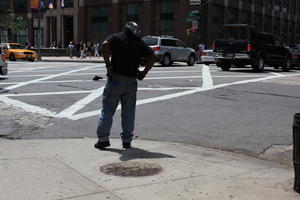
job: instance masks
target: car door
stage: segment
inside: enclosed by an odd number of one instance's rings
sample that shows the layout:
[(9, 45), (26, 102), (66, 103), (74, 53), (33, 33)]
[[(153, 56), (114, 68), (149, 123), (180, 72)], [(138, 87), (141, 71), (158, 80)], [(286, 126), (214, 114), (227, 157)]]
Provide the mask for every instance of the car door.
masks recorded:
[(174, 56), (175, 52), (174, 50), (176, 45), (174, 41), (173, 43), (173, 40), (169, 39), (162, 39), (161, 42), (161, 47), (163, 51), (163, 53), (164, 55), (169, 53), (171, 56), (171, 60), (174, 60), (175, 54)]
[(274, 36), (275, 55), (274, 55), (276, 63), (277, 64), (281, 64), (285, 62), (285, 59), (287, 51), (286, 47), (283, 44), (283, 43), (280, 38), (274, 35), (273, 38)]
[(182, 61), (186, 61), (187, 60), (189, 55), (189, 51), (184, 43), (178, 40), (176, 40), (176, 52), (178, 59), (178, 60)]
[(276, 50), (277, 52), (276, 48), (274, 38), (271, 34), (266, 34), (264, 35), (265, 43), (265, 60), (266, 64), (272, 64), (276, 63)]

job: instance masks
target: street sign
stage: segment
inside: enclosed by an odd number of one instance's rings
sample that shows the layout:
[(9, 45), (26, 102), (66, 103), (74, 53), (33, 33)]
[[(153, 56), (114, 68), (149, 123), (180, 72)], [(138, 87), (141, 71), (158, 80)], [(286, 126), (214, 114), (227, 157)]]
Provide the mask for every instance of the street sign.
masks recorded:
[(190, 5), (201, 5), (201, 0), (190, 0)]

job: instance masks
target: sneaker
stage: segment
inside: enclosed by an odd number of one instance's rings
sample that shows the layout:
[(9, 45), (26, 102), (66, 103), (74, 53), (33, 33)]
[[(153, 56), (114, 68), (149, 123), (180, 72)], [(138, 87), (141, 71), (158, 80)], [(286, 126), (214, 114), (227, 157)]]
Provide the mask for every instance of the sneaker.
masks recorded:
[(127, 149), (131, 148), (131, 143), (123, 143), (123, 148)]
[(109, 141), (103, 142), (98, 141), (94, 146), (96, 148), (100, 150), (105, 150), (105, 148), (110, 146), (110, 142)]

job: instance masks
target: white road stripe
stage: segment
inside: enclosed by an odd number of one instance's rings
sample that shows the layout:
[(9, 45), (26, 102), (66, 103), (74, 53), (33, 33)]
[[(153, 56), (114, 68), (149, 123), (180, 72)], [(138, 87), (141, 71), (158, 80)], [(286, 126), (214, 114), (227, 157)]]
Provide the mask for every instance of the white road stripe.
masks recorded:
[(213, 86), (213, 82), (210, 72), (209, 67), (204, 65), (202, 69), (202, 73), (203, 77), (202, 79), (203, 81), (202, 88), (212, 88)]
[(45, 80), (51, 79), (54, 78), (65, 75), (73, 73), (87, 69), (92, 68), (99, 67), (97, 66), (89, 66), (91, 67), (87, 67), (79, 69), (66, 72), (62, 73), (49, 76), (38, 79), (33, 80), (25, 82), (18, 84), (2, 89), (0, 89), (0, 93), (4, 91), (15, 89), (23, 86), (38, 82)]
[(104, 86), (100, 88), (92, 91), (88, 96), (78, 101), (74, 104), (56, 115), (56, 117), (60, 118), (65, 117), (69, 118), (70, 117), (78, 111), (94, 100), (102, 95), (104, 88)]
[(0, 101), (4, 102), (7, 105), (14, 106), (18, 108), (20, 108), (29, 112), (36, 113), (38, 113), (45, 116), (54, 117), (56, 113), (54, 112), (52, 112), (44, 108), (41, 108), (41, 107), (28, 104), (22, 102), (17, 100), (11, 99), (7, 97), (3, 96), (0, 96)]
[[(233, 85), (244, 84), (253, 82), (257, 82), (265, 80), (277, 78), (281, 77), (283, 76), (269, 76), (271, 77), (267, 77), (255, 79), (240, 81), (235, 82), (231, 83), (222, 84), (213, 86), (209, 88), (200, 88), (172, 94), (165, 95), (158, 97), (151, 98), (140, 100), (137, 101), (137, 105), (141, 105), (154, 102), (167, 100), (169, 99), (176, 98), (187, 95), (193, 94), (198, 92), (211, 90), (215, 89), (229, 86)], [(97, 111), (86, 112), (71, 116), (69, 119), (73, 120), (77, 120), (97, 115), (102, 111), (100, 110), (95, 110)], [(117, 110), (121, 109), (120, 108), (120, 106), (118, 106)]]

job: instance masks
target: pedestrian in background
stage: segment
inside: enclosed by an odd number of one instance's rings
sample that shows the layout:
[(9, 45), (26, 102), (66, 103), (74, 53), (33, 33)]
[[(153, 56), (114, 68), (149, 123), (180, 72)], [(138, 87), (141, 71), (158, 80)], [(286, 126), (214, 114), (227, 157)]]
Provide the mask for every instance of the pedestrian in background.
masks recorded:
[[(137, 79), (143, 80), (146, 75), (153, 65), (155, 60), (155, 56), (154, 52), (141, 38), (141, 34), (139, 26), (134, 22), (128, 22), (124, 27), (123, 32), (116, 33), (111, 35), (102, 44), (103, 56), (106, 66), (108, 79), (102, 96), (102, 110), (99, 116), (97, 129), (98, 141), (95, 145), (95, 148), (103, 150), (110, 145), (109, 137), (113, 119), (113, 116), (120, 101), (121, 103), (122, 131), (121, 136), (123, 148), (130, 148), (133, 136), (136, 104)], [(141, 57), (147, 57), (147, 64), (143, 71), (138, 71)]]
[(74, 49), (75, 47), (73, 41), (70, 41), (69, 45), (68, 46), (69, 55), (72, 60), (73, 57)]
[(205, 48), (205, 46), (203, 42), (201, 42), (197, 47), (197, 52), (196, 50), (198, 57), (198, 61), (202, 61), (201, 60), (202, 53)]
[(80, 47), (80, 58), (82, 59), (86, 57), (85, 53), (86, 51), (86, 44), (82, 41), (81, 40)]
[(94, 56), (92, 57), (100, 57), (99, 51), (100, 47), (99, 43), (94, 43), (94, 47), (93, 45), (94, 49)]

